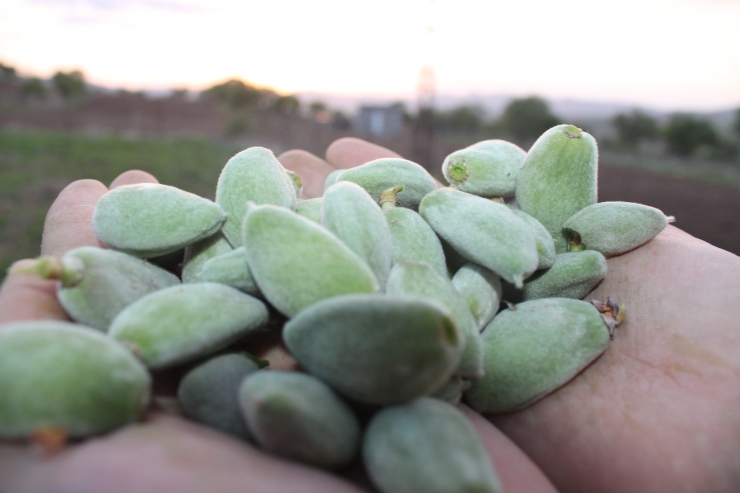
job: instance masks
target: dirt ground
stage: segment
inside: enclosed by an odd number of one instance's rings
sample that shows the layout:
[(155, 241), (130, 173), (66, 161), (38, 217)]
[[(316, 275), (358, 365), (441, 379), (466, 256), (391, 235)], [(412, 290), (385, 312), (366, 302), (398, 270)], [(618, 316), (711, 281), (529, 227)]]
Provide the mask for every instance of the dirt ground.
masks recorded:
[(625, 168), (601, 166), (599, 172), (599, 202), (620, 200), (645, 204), (655, 207), (676, 218), (675, 226), (711, 244), (740, 256), (740, 189), (733, 187), (703, 183)]

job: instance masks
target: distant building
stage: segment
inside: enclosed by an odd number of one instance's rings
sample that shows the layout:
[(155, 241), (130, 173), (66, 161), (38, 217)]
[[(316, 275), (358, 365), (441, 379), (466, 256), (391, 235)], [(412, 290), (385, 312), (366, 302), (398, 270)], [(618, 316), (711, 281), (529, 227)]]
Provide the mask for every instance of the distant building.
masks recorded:
[(383, 136), (390, 136), (398, 134), (403, 130), (404, 116), (404, 106), (400, 103), (387, 106), (362, 106), (354, 122), (354, 129), (357, 133), (362, 135)]

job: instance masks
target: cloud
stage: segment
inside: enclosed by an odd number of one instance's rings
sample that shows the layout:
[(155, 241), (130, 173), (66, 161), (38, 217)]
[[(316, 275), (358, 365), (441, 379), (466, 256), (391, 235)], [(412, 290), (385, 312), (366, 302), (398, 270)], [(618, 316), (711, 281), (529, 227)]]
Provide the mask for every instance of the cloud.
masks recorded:
[(72, 8), (85, 7), (95, 10), (118, 10), (136, 6), (142, 6), (148, 8), (173, 12), (197, 12), (205, 9), (195, 0), (31, 0), (36, 3), (62, 7), (74, 7)]

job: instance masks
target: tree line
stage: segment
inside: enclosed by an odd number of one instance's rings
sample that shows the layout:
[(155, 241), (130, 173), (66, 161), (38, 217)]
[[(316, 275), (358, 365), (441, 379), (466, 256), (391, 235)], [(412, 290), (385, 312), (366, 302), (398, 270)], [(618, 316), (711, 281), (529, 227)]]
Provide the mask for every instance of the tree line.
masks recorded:
[[(666, 122), (662, 124), (655, 118), (643, 111), (637, 110), (616, 115), (610, 122), (616, 134), (616, 147), (628, 150), (636, 150), (645, 144), (663, 142), (667, 153), (681, 157), (689, 157), (704, 149), (707, 157), (723, 159), (738, 159), (740, 152), (740, 108), (735, 113), (731, 136), (723, 136), (710, 121), (690, 114), (677, 113), (670, 116)], [(545, 100), (538, 97), (515, 98), (507, 105), (499, 118), (487, 120), (483, 108), (476, 106), (462, 106), (445, 111), (436, 112), (433, 117), (435, 129), (440, 132), (475, 133), (487, 133), (493, 135), (505, 135), (521, 145), (528, 146), (546, 130), (560, 123), (564, 123), (562, 119), (553, 114)]]
[[(690, 114), (674, 114), (663, 124), (643, 110), (617, 114), (610, 122), (616, 134), (616, 145), (622, 149), (635, 150), (649, 143), (663, 143), (668, 154), (688, 158), (703, 149), (705, 157), (731, 160), (740, 159), (740, 108), (736, 111), (731, 137), (722, 135), (710, 121)], [(338, 111), (332, 111), (321, 101), (310, 102), (304, 109), (296, 95), (281, 95), (270, 89), (257, 87), (238, 79), (231, 79), (214, 84), (200, 93), (199, 97), (215, 101), (229, 114), (227, 130), (230, 135), (239, 135), (248, 131), (257, 113), (266, 112), (295, 118), (306, 117), (321, 123), (328, 123), (338, 129), (347, 130), (351, 127), (351, 118)], [(526, 147), (547, 129), (562, 122), (551, 110), (544, 99), (534, 96), (514, 99), (508, 103), (500, 117), (489, 120), (481, 106), (465, 105), (443, 111), (436, 111), (424, 117), (429, 118), (436, 133), (481, 134), (504, 136)], [(77, 70), (58, 71), (47, 81), (34, 77), (21, 77), (13, 67), (0, 63), (0, 81), (9, 82), (18, 87), (22, 100), (45, 99), (52, 88), (65, 100), (73, 101), (82, 99), (91, 93), (83, 73)], [(408, 125), (414, 125), (421, 116), (405, 113)], [(187, 91), (175, 89), (170, 97), (183, 100)], [(132, 95), (127, 91), (120, 90), (119, 95)]]

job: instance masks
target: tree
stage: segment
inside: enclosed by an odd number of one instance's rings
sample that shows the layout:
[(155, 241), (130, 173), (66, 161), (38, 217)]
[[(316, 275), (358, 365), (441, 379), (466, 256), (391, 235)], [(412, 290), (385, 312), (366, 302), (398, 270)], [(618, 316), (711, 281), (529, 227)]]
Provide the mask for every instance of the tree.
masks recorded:
[(615, 116), (612, 122), (617, 131), (621, 143), (629, 147), (636, 147), (642, 140), (652, 140), (658, 138), (658, 125), (656, 120), (640, 110), (634, 110), (630, 113), (622, 113)]
[(75, 70), (66, 73), (61, 71), (56, 72), (52, 78), (53, 85), (65, 99), (73, 99), (84, 95), (86, 91), (84, 76), (81, 71)]
[(506, 106), (503, 116), (504, 123), (509, 132), (517, 139), (521, 141), (534, 140), (546, 131), (559, 123), (558, 119), (551, 113), (549, 107), (545, 101), (541, 98), (535, 96), (526, 98), (515, 99)]
[(351, 129), (352, 123), (350, 119), (340, 111), (335, 111), (332, 116), (332, 126), (336, 129), (345, 131)]
[(249, 85), (238, 79), (231, 79), (215, 85), (204, 91), (204, 95), (228, 106), (237, 109), (256, 108), (262, 96), (261, 91), (250, 85)]
[(443, 130), (456, 132), (471, 133), (479, 130), (484, 126), (483, 109), (477, 106), (460, 106), (460, 107), (436, 115), (436, 126)]
[(740, 108), (736, 109), (734, 127), (735, 133), (737, 138), (740, 139)]
[(300, 103), (298, 99), (294, 96), (279, 96), (274, 102), (272, 106), (272, 110), (278, 113), (289, 116), (293, 116), (297, 115), (300, 108)]
[(41, 79), (37, 78), (31, 78), (25, 80), (20, 87), (20, 94), (22, 98), (26, 100), (35, 98), (42, 99), (46, 96), (46, 87)]
[(668, 150), (672, 154), (683, 157), (691, 155), (701, 146), (711, 146), (715, 145), (720, 141), (717, 133), (713, 126), (707, 121), (698, 119), (690, 115), (682, 114), (677, 114), (672, 116), (664, 131), (664, 135)]
[(324, 102), (320, 101), (314, 101), (310, 103), (309, 108), (310, 112), (313, 114), (317, 113), (321, 111), (325, 111), (327, 110), (327, 106)]
[(15, 68), (11, 66), (6, 65), (0, 62), (0, 80), (13, 81), (17, 80), (17, 73)]

